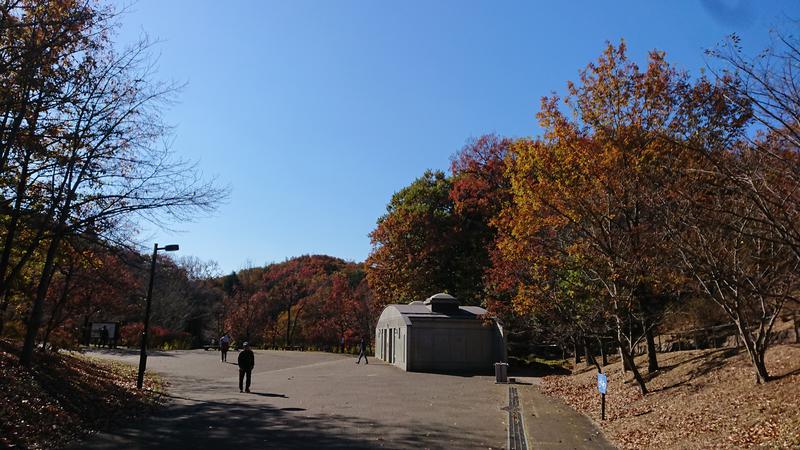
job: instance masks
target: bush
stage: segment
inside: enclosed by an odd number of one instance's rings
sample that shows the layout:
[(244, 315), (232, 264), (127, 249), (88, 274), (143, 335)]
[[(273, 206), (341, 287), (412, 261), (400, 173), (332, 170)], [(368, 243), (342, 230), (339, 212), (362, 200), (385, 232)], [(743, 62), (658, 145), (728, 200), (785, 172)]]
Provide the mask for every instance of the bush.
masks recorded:
[[(170, 330), (159, 326), (153, 326), (149, 328), (148, 343), (148, 348), (156, 348), (166, 350), (187, 349), (191, 348), (192, 336), (188, 332)], [(136, 323), (122, 326), (120, 334), (122, 346), (134, 347), (140, 345), (141, 334), (143, 329), (143, 324)]]
[(551, 374), (571, 374), (570, 370), (565, 367), (570, 364), (565, 360), (557, 360), (540, 358), (530, 354), (527, 358), (510, 356), (508, 358), (508, 362), (511, 368), (521, 369), (527, 372), (544, 375)]

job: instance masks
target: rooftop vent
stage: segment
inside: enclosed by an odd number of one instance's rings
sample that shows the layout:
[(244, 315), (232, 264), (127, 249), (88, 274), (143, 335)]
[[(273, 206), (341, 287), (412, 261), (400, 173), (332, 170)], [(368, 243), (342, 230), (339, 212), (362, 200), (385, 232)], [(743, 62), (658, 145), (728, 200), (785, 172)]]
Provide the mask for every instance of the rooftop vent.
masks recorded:
[(449, 294), (440, 293), (432, 296), (425, 300), (423, 303), (430, 308), (432, 312), (447, 314), (457, 313), (459, 310), (459, 303), (457, 299)]

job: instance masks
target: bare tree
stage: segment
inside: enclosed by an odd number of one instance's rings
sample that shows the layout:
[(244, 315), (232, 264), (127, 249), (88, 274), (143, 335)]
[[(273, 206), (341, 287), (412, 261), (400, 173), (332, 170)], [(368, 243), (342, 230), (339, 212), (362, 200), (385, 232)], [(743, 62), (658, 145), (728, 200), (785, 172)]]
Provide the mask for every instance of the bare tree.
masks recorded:
[[(715, 157), (713, 166), (705, 170), (694, 170), (690, 184), (693, 188), (684, 190), (686, 201), (679, 217), (674, 240), (687, 275), (692, 279), (698, 291), (721, 307), (736, 326), (753, 365), (757, 383), (769, 381), (769, 375), (765, 363), (765, 354), (772, 340), (773, 327), (786, 302), (794, 297), (800, 285), (800, 261), (795, 257), (793, 248), (775, 237), (770, 223), (762, 219), (757, 212), (760, 207), (744, 191), (749, 187), (726, 175), (734, 172), (751, 179), (761, 178), (773, 160), (765, 157), (757, 150), (745, 149), (738, 152), (728, 152)], [(716, 167), (726, 167), (726, 172), (720, 172)]]
[(121, 52), (115, 51), (110, 41), (101, 35), (76, 57), (73, 77), (63, 82), (62, 90), (71, 93), (70, 101), (48, 112), (47, 119), (52, 124), (38, 141), (48, 158), (38, 163), (42, 201), (46, 206), (41, 219), (51, 231), (44, 242), (42, 267), (33, 299), (20, 363), (29, 366), (36, 336), (41, 321), (43, 303), (54, 272), (54, 264), (63, 240), (68, 235), (83, 234), (109, 240), (122, 240), (128, 238), (134, 220), (144, 218), (160, 225), (170, 220), (193, 220), (197, 214), (210, 212), (227, 193), (210, 182), (203, 180), (193, 164), (175, 159), (164, 141), (170, 129), (161, 120), (161, 109), (169, 103), (176, 90), (176, 86), (153, 81), (153, 68), (149, 61), (149, 42), (143, 40)]
[(752, 111), (752, 118), (763, 131), (745, 137), (752, 152), (751, 161), (758, 162), (758, 171), (746, 170), (735, 170), (741, 167), (716, 164), (716, 170), (740, 188), (740, 194), (746, 196), (754, 208), (746, 210), (749, 219), (764, 223), (756, 232), (763, 238), (782, 242), (792, 250), (794, 257), (800, 259), (800, 38), (776, 30), (772, 36), (772, 45), (754, 57), (746, 55), (741, 48), (739, 38), (734, 34), (721, 46), (707, 53), (723, 64), (722, 68), (716, 71), (719, 80), (737, 95), (740, 103), (746, 103)]

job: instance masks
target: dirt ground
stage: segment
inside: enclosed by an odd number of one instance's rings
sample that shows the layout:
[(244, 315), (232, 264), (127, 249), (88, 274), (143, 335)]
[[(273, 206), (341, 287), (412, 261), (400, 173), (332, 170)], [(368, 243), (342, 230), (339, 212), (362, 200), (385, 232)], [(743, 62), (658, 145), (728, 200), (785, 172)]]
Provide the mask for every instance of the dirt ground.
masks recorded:
[[(572, 376), (547, 376), (542, 381), (541, 391), (548, 395), (558, 397), (596, 421), (610, 441), (621, 448), (800, 448), (800, 344), (775, 345), (767, 354), (766, 363), (773, 380), (760, 386), (755, 383), (755, 376), (745, 351), (733, 349), (696, 350), (658, 354), (660, 371), (646, 376), (649, 394), (642, 397), (629, 372), (624, 379), (619, 361), (607, 366), (608, 390), (606, 401), (606, 421), (600, 421), (600, 399), (596, 385), (596, 369), (580, 364)], [(637, 366), (646, 374), (646, 357), (637, 358)]]

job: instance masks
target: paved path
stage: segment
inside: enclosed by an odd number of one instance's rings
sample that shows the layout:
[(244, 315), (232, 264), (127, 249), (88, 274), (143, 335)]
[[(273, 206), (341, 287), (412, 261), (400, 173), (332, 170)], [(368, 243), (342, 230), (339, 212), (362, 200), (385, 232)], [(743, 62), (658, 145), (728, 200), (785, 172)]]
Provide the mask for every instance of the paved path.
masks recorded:
[[(148, 368), (165, 376), (172, 383), (169, 391), (174, 401), (157, 416), (110, 433), (101, 433), (73, 447), (84, 449), (149, 449), (310, 448), (504, 448), (507, 440), (506, 419), (507, 386), (494, 384), (494, 377), (409, 373), (371, 358), (369, 365), (356, 365), (354, 357), (314, 352), (257, 351), (251, 394), (238, 392), (238, 368), (235, 364), (219, 362), (219, 352), (194, 350), (153, 353), (148, 359)], [(113, 353), (100, 351), (91, 355), (120, 359), (136, 365), (139, 356), (133, 353)], [(238, 354), (230, 351), (228, 360), (235, 361)]]
[(538, 450), (543, 449), (614, 449), (615, 447), (608, 442), (600, 431), (586, 415), (580, 414), (560, 400), (541, 394), (538, 389), (539, 379), (534, 377), (516, 377), (520, 384), (515, 385), (518, 390), (529, 448)]

